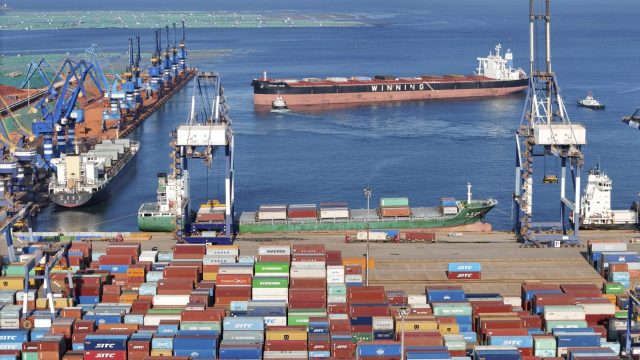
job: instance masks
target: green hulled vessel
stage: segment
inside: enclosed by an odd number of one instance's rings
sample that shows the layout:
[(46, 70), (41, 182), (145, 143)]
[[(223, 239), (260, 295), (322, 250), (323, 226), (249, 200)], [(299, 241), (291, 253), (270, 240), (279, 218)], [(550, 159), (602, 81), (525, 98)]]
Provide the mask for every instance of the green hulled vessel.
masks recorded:
[(239, 221), (239, 232), (245, 233), (298, 232), (315, 232), (352, 230), (369, 229), (427, 229), (446, 228), (473, 224), (484, 220), (487, 213), (497, 205), (497, 201), (493, 199), (479, 200), (470, 200), (470, 187), (467, 201), (457, 201), (451, 198), (443, 199), (440, 205), (435, 207), (424, 207), (408, 208), (408, 202), (406, 208), (408, 216), (382, 216), (384, 209), (348, 209), (348, 216), (340, 218), (322, 218), (322, 208), (316, 217), (300, 218), (292, 218), (285, 215), (286, 219), (261, 220), (260, 212), (243, 212)]
[(187, 216), (188, 212), (189, 199), (188, 192), (188, 173), (186, 170), (183, 176), (179, 181), (172, 177), (168, 177), (165, 173), (158, 173), (157, 201), (153, 203), (143, 203), (139, 209), (138, 214), (138, 226), (141, 231), (154, 232), (172, 232), (178, 230), (182, 230), (183, 219)]

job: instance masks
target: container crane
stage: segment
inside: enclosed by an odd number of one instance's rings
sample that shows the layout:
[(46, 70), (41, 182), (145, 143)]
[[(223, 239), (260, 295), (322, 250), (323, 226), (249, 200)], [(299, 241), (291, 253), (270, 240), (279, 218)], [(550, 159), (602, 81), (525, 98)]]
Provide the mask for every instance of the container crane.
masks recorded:
[(186, 42), (185, 35), (185, 22), (186, 21), (182, 20), (182, 38), (179, 45), (179, 64), (180, 68), (183, 72), (186, 71), (186, 64), (187, 54), (185, 40)]
[(140, 65), (141, 59), (140, 36), (136, 35), (137, 50), (132, 71), (133, 71), (134, 92), (135, 100), (136, 104), (142, 105), (143, 101), (140, 92), (142, 86), (142, 82)]
[(135, 89), (136, 87), (134, 79), (134, 69), (135, 65), (134, 54), (133, 40), (131, 37), (128, 39), (129, 47), (128, 45), (129, 62), (124, 73), (124, 81), (121, 86), (121, 87), (124, 92), (125, 96), (122, 107), (128, 112), (132, 111), (136, 108), (135, 93)]
[(97, 45), (94, 44), (85, 50), (85, 61), (94, 65), (97, 74), (102, 87), (105, 91), (104, 96), (106, 100), (108, 98), (109, 108), (102, 111), (103, 131), (105, 120), (120, 120), (120, 102), (124, 97), (124, 93), (117, 88), (122, 81), (122, 79), (117, 72), (113, 72), (113, 81), (110, 81), (103, 69), (102, 64), (106, 64), (106, 68), (110, 67), (105, 56)]
[[(45, 87), (48, 87), (55, 83), (55, 82), (60, 81), (60, 77), (55, 68), (43, 57), (36, 63), (35, 61), (31, 61), (29, 65), (26, 73), (22, 83), (20, 87), (24, 88), (28, 86), (30, 82), (32, 77), (37, 73), (40, 77)], [(53, 74), (55, 74), (53, 78), (50, 79), (45, 70), (49, 70)]]
[(172, 66), (171, 66), (174, 80), (175, 79), (177, 79), (179, 72), (179, 68), (178, 51), (176, 37), (176, 23), (173, 23), (173, 43), (171, 59)]
[[(534, 7), (536, 0), (530, 0), (530, 71), (529, 86), (519, 128), (516, 131), (516, 156), (515, 167), (516, 173), (515, 190), (513, 196), (514, 230), (518, 238), (527, 246), (540, 246), (545, 243), (557, 247), (564, 245), (579, 245), (581, 170), (584, 160), (582, 146), (586, 144), (586, 129), (582, 124), (571, 123), (560, 95), (556, 76), (551, 67), (550, 24), (550, 0), (545, 0), (544, 10)], [(561, 159), (560, 194), (560, 222), (533, 222), (533, 189), (534, 157), (551, 157)], [(545, 43), (543, 54), (546, 60), (541, 64), (537, 60), (535, 51), (537, 43), (536, 30), (538, 22), (543, 26)], [(573, 185), (573, 199), (567, 195), (567, 165), (569, 165), (570, 179)], [(569, 227), (567, 208), (571, 209), (573, 216), (572, 233), (568, 233)], [(562, 233), (541, 234), (546, 229), (561, 229)], [(544, 182), (548, 183), (546, 173)]]
[(155, 29), (155, 50), (150, 59), (151, 65), (148, 70), (149, 75), (150, 79), (147, 85), (147, 90), (146, 94), (147, 98), (151, 96), (154, 92), (160, 96), (163, 88), (162, 71), (160, 67), (162, 61), (161, 58), (161, 33), (159, 29)]
[[(225, 220), (221, 223), (211, 223), (201, 224), (196, 222), (191, 224), (188, 214), (178, 214), (176, 223), (178, 236), (186, 242), (195, 243), (208, 243), (227, 244), (233, 242), (234, 192), (234, 136), (219, 75), (212, 73), (200, 73), (194, 83), (194, 92), (192, 97), (191, 108), (187, 123), (179, 126), (174, 133), (173, 150), (171, 156), (173, 160), (171, 176), (179, 178), (187, 175), (189, 159), (201, 159), (209, 170), (219, 152), (225, 165), (225, 175), (224, 179), (225, 187)], [(196, 113), (196, 97), (200, 98), (201, 109)], [(182, 229), (187, 229), (188, 235), (183, 234)]]
[(168, 25), (165, 27), (166, 31), (166, 47), (164, 52), (163, 69), (163, 81), (167, 84), (171, 82), (171, 68), (172, 70), (171, 52), (169, 42), (169, 27)]

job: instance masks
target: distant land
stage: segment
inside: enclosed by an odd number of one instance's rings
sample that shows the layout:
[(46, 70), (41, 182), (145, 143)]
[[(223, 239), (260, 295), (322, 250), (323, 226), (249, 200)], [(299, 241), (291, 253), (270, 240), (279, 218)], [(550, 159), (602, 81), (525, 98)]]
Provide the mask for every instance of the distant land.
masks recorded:
[(40, 30), (73, 29), (128, 28), (162, 28), (175, 22), (179, 26), (184, 19), (188, 28), (249, 28), (272, 27), (355, 27), (368, 26), (367, 17), (335, 13), (317, 13), (290, 11), (266, 11), (259, 13), (238, 12), (174, 11), (133, 12), (124, 11), (7, 11), (0, 18), (0, 30)]

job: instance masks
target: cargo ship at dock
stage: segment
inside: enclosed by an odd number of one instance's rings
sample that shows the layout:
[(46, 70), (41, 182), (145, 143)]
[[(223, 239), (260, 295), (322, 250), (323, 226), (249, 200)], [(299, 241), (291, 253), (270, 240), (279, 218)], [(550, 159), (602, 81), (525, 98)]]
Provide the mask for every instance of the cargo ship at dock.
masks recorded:
[(391, 75), (377, 75), (373, 77), (330, 77), (325, 79), (307, 78), (299, 80), (279, 79), (270, 79), (265, 72), (261, 78), (254, 79), (252, 83), (254, 94), (254, 105), (258, 107), (271, 107), (276, 98), (282, 98), (287, 106), (346, 104), (409, 100), (488, 97), (508, 95), (525, 90), (529, 84), (526, 73), (521, 68), (513, 68), (513, 55), (508, 49), (503, 58), (500, 45), (495, 46), (495, 53), (491, 53), (486, 57), (477, 58), (479, 64), (474, 75), (423, 75), (415, 77), (401, 78)]
[(59, 158), (53, 159), (52, 163), (57, 170), (50, 179), (48, 191), (50, 199), (59, 206), (73, 208), (90, 205), (107, 198), (111, 190), (117, 187), (118, 180), (123, 178), (123, 173), (135, 162), (140, 146), (138, 142), (127, 139), (119, 139), (115, 140), (104, 140), (92, 150), (85, 153), (75, 154), (66, 154)]
[(319, 232), (370, 229), (434, 229), (449, 228), (474, 224), (483, 221), (487, 213), (497, 205), (497, 200), (492, 199), (478, 200), (471, 200), (471, 188), (468, 184), (467, 201), (459, 201), (453, 198), (442, 198), (439, 206), (431, 207), (410, 207), (408, 198), (380, 198), (380, 206), (376, 209), (350, 209), (344, 202), (330, 203), (321, 203), (319, 209), (313, 204), (279, 205), (261, 205), (257, 212), (242, 212), (239, 221), (239, 233), (309, 232)]

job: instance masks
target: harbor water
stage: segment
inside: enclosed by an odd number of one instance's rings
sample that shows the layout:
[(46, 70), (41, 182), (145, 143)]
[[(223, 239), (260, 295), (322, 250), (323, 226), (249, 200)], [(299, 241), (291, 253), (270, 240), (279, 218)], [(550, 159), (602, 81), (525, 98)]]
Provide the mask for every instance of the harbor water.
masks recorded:
[[(447, 195), (465, 199), (467, 182), (472, 182), (474, 198), (494, 197), (500, 204), (487, 218), (497, 229), (511, 229), (511, 200), (514, 182), (515, 132), (521, 117), (525, 94), (501, 98), (392, 103), (280, 113), (255, 112), (252, 102), (251, 79), (266, 71), (275, 78), (290, 78), (392, 74), (401, 77), (428, 74), (470, 74), (477, 66), (476, 57), (485, 56), (498, 43), (514, 52), (514, 63), (528, 71), (528, 1), (477, 2), (472, 0), (432, 1), (403, 0), (391, 3), (380, 1), (328, 2), (325, 9), (288, 0), (274, 3), (284, 9), (345, 12), (367, 15), (372, 26), (352, 28), (309, 28), (195, 29), (187, 31), (187, 49), (226, 49), (225, 55), (191, 65), (221, 74), (236, 137), (236, 212), (253, 211), (262, 203), (318, 203), (322, 201), (347, 201), (351, 208), (367, 207), (362, 188), (368, 185), (373, 189), (373, 205), (379, 197), (409, 197), (411, 206), (431, 206)], [(613, 180), (613, 208), (626, 208), (637, 199), (639, 167), (636, 154), (640, 144), (640, 133), (623, 124), (620, 118), (633, 112), (640, 104), (640, 30), (636, 25), (640, 10), (635, 0), (617, 1), (614, 7), (605, 2), (572, 0), (553, 3), (552, 61), (571, 120), (586, 124), (588, 144), (585, 148), (585, 170), (599, 162)], [(50, 206), (36, 220), (37, 231), (134, 231), (137, 227), (135, 215), (141, 203), (155, 200), (156, 173), (169, 171), (169, 132), (187, 117), (192, 88), (187, 86), (131, 135), (142, 144), (135, 169), (124, 186), (116, 190), (106, 202), (83, 210), (64, 210)], [(95, 42), (105, 51), (126, 51), (128, 37), (140, 33), (144, 47), (151, 47), (153, 30), (85, 30), (2, 32), (0, 53), (7, 55), (64, 51), (79, 52)], [(559, 174), (559, 161), (536, 158), (534, 211), (539, 221), (557, 219), (559, 185), (542, 185), (544, 174)], [(190, 164), (195, 205), (209, 198), (224, 198), (224, 168), (221, 161), (208, 170), (194, 160)], [(591, 91), (607, 110), (598, 112), (578, 107), (575, 102)], [(251, 10), (248, 3), (239, 1), (237, 10)], [(199, 2), (191, 2), (194, 9), (203, 7)]]

